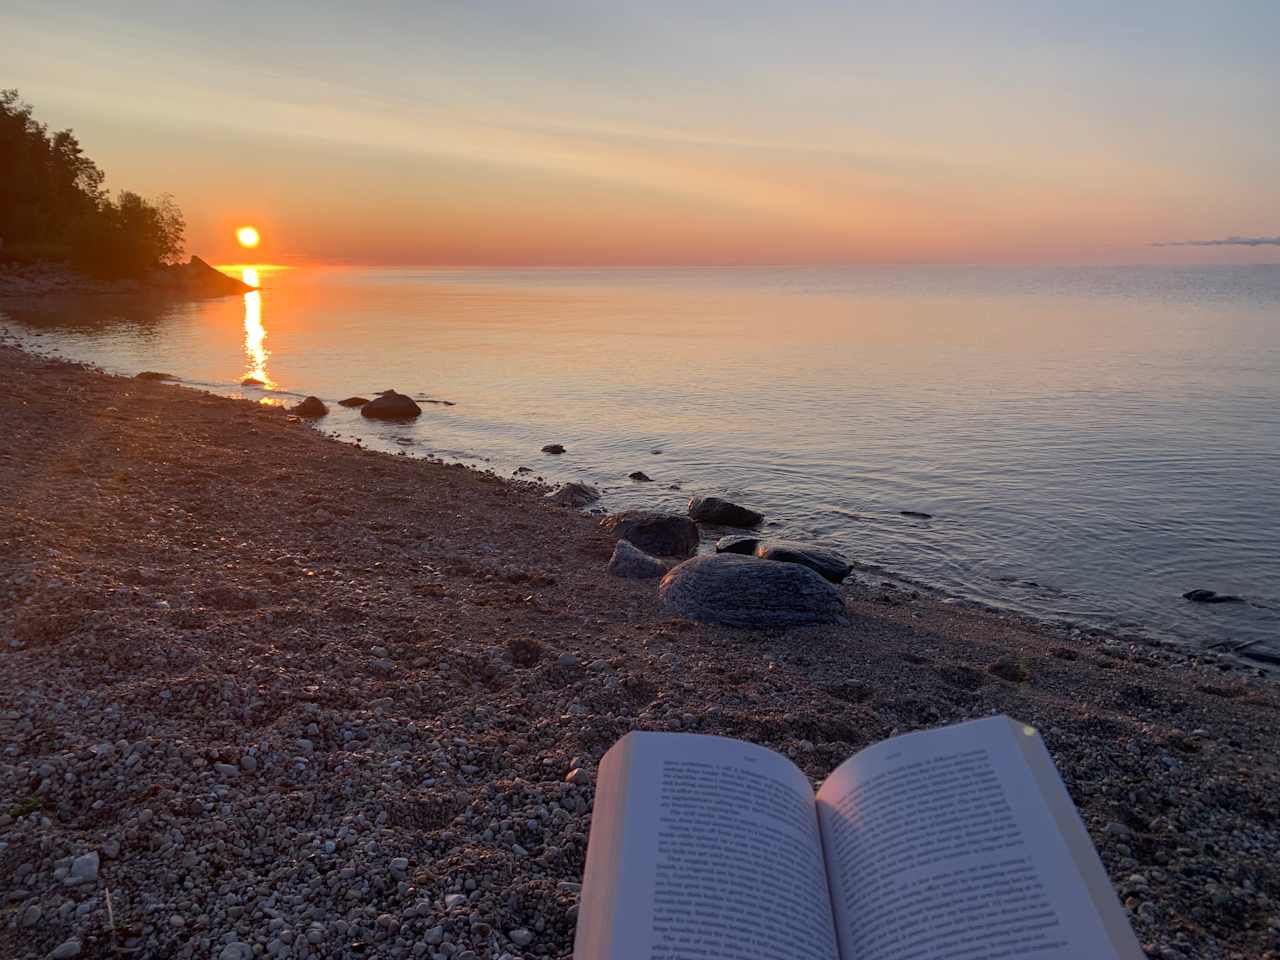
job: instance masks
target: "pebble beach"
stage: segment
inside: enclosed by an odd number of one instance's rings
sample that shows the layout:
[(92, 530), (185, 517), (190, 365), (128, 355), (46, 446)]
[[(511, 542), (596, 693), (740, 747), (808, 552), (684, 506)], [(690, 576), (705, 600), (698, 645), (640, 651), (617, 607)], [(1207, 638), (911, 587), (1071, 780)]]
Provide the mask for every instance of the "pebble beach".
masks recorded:
[(123, 378), (0, 344), (0, 940), (0, 957), (353, 957), (509, 960), (570, 957), (598, 760), (630, 729), (710, 733), (756, 741), (788, 755), (817, 783), (855, 751), (893, 734), (1002, 712), (1039, 727), (1150, 958), (1280, 958), (1280, 689), (1254, 666), (1219, 656), (1099, 633), (1063, 630), (858, 575), (840, 587), (847, 623), (773, 630), (727, 629), (677, 617), (658, 605), (654, 581), (612, 578), (606, 571), (616, 541), (597, 519), (548, 499), (546, 488), (437, 462), (374, 452), (327, 437), (284, 410), (150, 380)]

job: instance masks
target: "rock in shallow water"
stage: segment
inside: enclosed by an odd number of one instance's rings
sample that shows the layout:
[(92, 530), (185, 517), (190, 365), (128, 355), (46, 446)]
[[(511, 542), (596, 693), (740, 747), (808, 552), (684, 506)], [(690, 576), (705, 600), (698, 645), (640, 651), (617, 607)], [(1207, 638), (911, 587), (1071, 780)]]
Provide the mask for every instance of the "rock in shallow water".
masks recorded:
[(291, 412), (301, 417), (312, 418), (317, 418), (327, 415), (328, 409), (326, 405), (318, 398), (314, 396), (308, 396), (301, 402), (291, 409)]
[(361, 407), (360, 412), (365, 418), (392, 420), (417, 418), (421, 413), (421, 407), (410, 397), (392, 390), (388, 390)]
[(663, 561), (642, 551), (625, 539), (617, 542), (607, 568), (609, 574), (620, 578), (643, 579), (656, 579), (666, 574), (669, 568)]
[(1214, 591), (1205, 589), (1195, 589), (1182, 594), (1183, 598), (1193, 602), (1214, 604), (1219, 603), (1239, 603), (1244, 602), (1243, 598), (1233, 595), (1218, 594)]
[(339, 401), (340, 406), (351, 408), (356, 407), (361, 407), (369, 403), (370, 399), (360, 396), (352, 396)]
[(743, 628), (790, 626), (837, 622), (847, 619), (847, 611), (837, 589), (808, 567), (794, 563), (777, 563), (729, 553), (698, 556), (678, 565), (665, 576), (659, 586), (659, 600), (672, 612), (691, 619)]
[(715, 549), (716, 553), (732, 553), (753, 556), (761, 540), (757, 537), (740, 535), (731, 535), (721, 538), (716, 542)]
[(576, 482), (569, 482), (562, 485), (547, 495), (547, 499), (560, 504), (575, 508), (580, 508), (588, 505), (600, 499), (600, 494), (597, 489), (587, 484)]
[(777, 540), (767, 540), (760, 543), (756, 549), (756, 556), (762, 559), (800, 565), (810, 568), (832, 583), (841, 583), (852, 570), (852, 565), (839, 554), (832, 550), (793, 541)]
[(695, 523), (686, 517), (654, 511), (632, 510), (606, 517), (600, 522), (603, 528), (620, 539), (625, 539), (644, 552), (658, 556), (674, 556), (687, 557), (695, 551), (699, 542), (699, 534)]
[(565, 453), (565, 448), (562, 444), (556, 443), (545, 444), (540, 450), (545, 453), (558, 455)]
[(688, 514), (695, 521), (738, 527), (753, 527), (761, 523), (765, 517), (758, 512), (731, 502), (722, 498), (711, 496), (695, 496), (688, 503)]

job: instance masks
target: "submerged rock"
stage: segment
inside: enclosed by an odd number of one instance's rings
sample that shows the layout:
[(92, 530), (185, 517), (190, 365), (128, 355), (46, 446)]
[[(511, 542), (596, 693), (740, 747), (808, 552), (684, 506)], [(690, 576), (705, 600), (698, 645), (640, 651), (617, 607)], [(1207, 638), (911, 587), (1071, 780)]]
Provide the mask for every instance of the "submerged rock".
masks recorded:
[(357, 396), (352, 396), (338, 401), (340, 406), (351, 408), (356, 407), (361, 407), (371, 402), (368, 398)]
[(327, 406), (318, 398), (314, 396), (308, 396), (301, 402), (295, 406), (290, 411), (298, 416), (308, 418), (316, 418), (325, 416), (328, 412)]
[(773, 563), (754, 557), (721, 553), (696, 557), (679, 564), (663, 578), (658, 590), (660, 602), (672, 612), (691, 619), (743, 628), (760, 628), (837, 622), (847, 619), (847, 612), (838, 590), (811, 569), (795, 563)]
[(758, 512), (715, 496), (695, 496), (688, 503), (688, 514), (694, 521), (746, 528), (753, 527), (761, 523), (765, 517)]
[(552, 443), (543, 446), (541, 449), (542, 452), (550, 454), (562, 454), (565, 452), (565, 448), (562, 444), (556, 443)]
[(732, 553), (753, 556), (761, 540), (757, 537), (742, 535), (731, 535), (722, 538), (717, 541), (714, 548), (717, 553)]
[(656, 579), (666, 574), (669, 568), (667, 563), (637, 548), (626, 539), (617, 542), (607, 568), (608, 574), (622, 578), (645, 579)]
[(1195, 589), (1182, 594), (1183, 598), (1193, 602), (1214, 604), (1219, 603), (1241, 603), (1245, 600), (1239, 596), (1219, 594), (1214, 591), (1205, 589)]
[(826, 579), (834, 583), (841, 583), (852, 570), (852, 566), (844, 557), (832, 550), (793, 541), (779, 540), (765, 540), (756, 547), (756, 556), (762, 559), (805, 566), (814, 570)]
[(654, 555), (687, 557), (695, 551), (698, 545), (699, 537), (696, 525), (686, 517), (654, 511), (633, 510), (605, 517), (600, 526), (620, 539), (626, 539), (641, 550)]
[(629, 479), (638, 482), (652, 482), (652, 478), (650, 477), (642, 471), (637, 470), (629, 474)]
[(546, 498), (557, 503), (574, 508), (581, 508), (599, 500), (601, 495), (597, 489), (587, 484), (576, 482), (564, 483), (554, 491), (548, 494)]
[(367, 418), (388, 420), (411, 419), (421, 415), (421, 407), (410, 397), (392, 390), (388, 390), (359, 408), (361, 415)]

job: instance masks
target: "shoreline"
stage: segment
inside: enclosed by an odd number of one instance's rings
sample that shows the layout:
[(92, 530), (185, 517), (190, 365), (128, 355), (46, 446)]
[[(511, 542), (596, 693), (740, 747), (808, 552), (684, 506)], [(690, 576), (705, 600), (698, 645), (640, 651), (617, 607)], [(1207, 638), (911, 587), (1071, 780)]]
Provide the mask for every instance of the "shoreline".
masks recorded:
[[(817, 782), (855, 751), (892, 733), (1003, 712), (1039, 726), (1151, 957), (1280, 956), (1280, 922), (1278, 688), (1221, 657), (1063, 629), (863, 581), (842, 588), (851, 624), (776, 631), (736, 631), (675, 618), (658, 608), (652, 581), (615, 580), (604, 572), (613, 543), (592, 517), (547, 503), (539, 486), (430, 460), (373, 452), (291, 421), (284, 410), (103, 372), (0, 344), (0, 470), (9, 499), (0, 524), (0, 651), (6, 672), (0, 793), (13, 800), (0, 815), (0, 871), (12, 878), (0, 953), (34, 959), (75, 938), (87, 955), (133, 945), (145, 956), (235, 957), (235, 944), (273, 956), (566, 957), (570, 951), (596, 762), (629, 729), (683, 730), (746, 738), (788, 753)], [(91, 881), (73, 862), (96, 853)]]
[[(1118, 624), (1038, 614), (1007, 605), (999, 596), (970, 595), (882, 565), (853, 559), (855, 575), (865, 581), (873, 581), (882, 588), (927, 595), (930, 599), (1023, 622), (1028, 628), (1056, 632), (1068, 643), (1087, 636), (1098, 642), (1131, 644), (1173, 654), (1173, 660), (1201, 661), (1236, 669), (1267, 680), (1280, 681), (1280, 661), (1275, 655), (1246, 652), (1260, 641), (1218, 641), (1197, 646), (1193, 639), (1143, 624), (1122, 623)], [(377, 434), (344, 433), (326, 419), (307, 423), (317, 433), (364, 449), (462, 468), (517, 483), (542, 483), (549, 491), (558, 481), (542, 477), (537, 470), (522, 465), (505, 474), (489, 465), (492, 459), (483, 452), (433, 451), (415, 452), (381, 441)], [(179, 374), (169, 378), (169, 382), (226, 399), (253, 404), (260, 400), (284, 408), (301, 400), (308, 394), (302, 389), (250, 389), (247, 396), (243, 382), (211, 382), (188, 379)], [(0, 345), (11, 339), (21, 350), (35, 355), (100, 369), (95, 363), (44, 352), (30, 339), (44, 336), (36, 330), (21, 338), (6, 327), (0, 327)], [(661, 505), (615, 504), (617, 509), (666, 509)], [(784, 538), (809, 539), (804, 534), (783, 529), (773, 534)], [(598, 518), (609, 512), (597, 503), (584, 513)], [(339, 412), (336, 397), (327, 399), (331, 416)], [(824, 544), (828, 549), (843, 550), (839, 544)], [(367, 422), (354, 417), (356, 426), (367, 426)], [(703, 541), (703, 549), (715, 540), (714, 536)], [(601, 484), (607, 505), (609, 489)], [(563, 479), (582, 480), (576, 473)], [(109, 374), (128, 379), (130, 373)], [(74, 304), (76, 294), (67, 295)], [(617, 487), (628, 486), (617, 480)], [(443, 402), (429, 399), (421, 402)]]

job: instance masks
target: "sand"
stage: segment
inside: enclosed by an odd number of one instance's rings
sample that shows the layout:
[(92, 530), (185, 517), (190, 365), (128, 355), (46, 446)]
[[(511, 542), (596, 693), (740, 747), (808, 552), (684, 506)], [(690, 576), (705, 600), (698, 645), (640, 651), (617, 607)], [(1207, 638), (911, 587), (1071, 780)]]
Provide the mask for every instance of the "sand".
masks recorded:
[(0, 796), (1, 956), (147, 956), (568, 957), (598, 759), (628, 729), (685, 730), (747, 738), (786, 752), (817, 782), (857, 749), (896, 732), (1002, 712), (1039, 726), (1151, 957), (1280, 957), (1280, 694), (1245, 664), (1096, 634), (1070, 634), (994, 612), (862, 581), (845, 586), (850, 625), (747, 633), (672, 618), (657, 607), (654, 582), (612, 579), (604, 572), (614, 543), (592, 518), (546, 501), (543, 489), (444, 464), (375, 453), (335, 441), (279, 410), (166, 384), (126, 379), (0, 345)]

